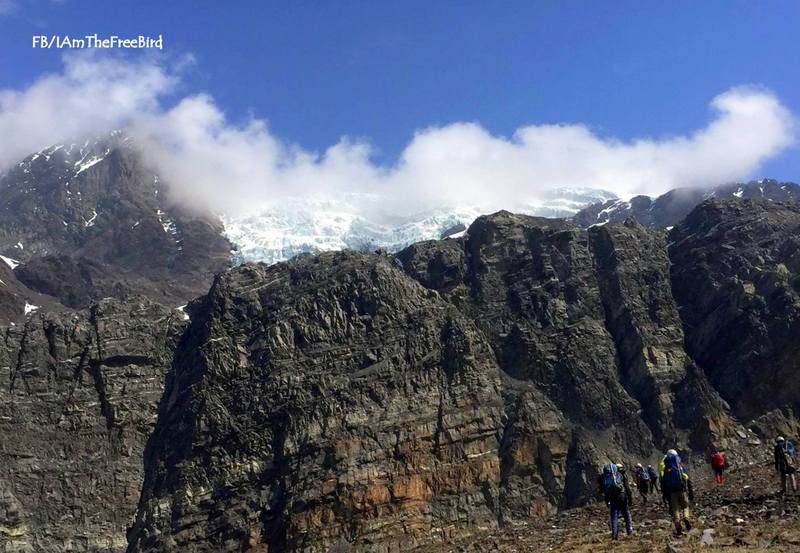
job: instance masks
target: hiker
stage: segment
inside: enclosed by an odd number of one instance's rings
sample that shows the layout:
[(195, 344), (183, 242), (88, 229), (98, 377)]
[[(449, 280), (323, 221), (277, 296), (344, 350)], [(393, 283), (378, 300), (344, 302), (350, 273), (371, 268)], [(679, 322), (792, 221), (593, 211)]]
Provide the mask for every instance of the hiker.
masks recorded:
[(625, 522), (626, 534), (631, 535), (633, 530), (630, 509), (632, 501), (632, 496), (625, 470), (622, 464), (609, 463), (605, 465), (598, 479), (599, 488), (609, 509), (611, 536), (612, 540), (617, 540), (619, 531), (618, 525), (619, 517), (622, 516)]
[(659, 488), (659, 478), (658, 474), (656, 470), (652, 465), (648, 465), (647, 468), (648, 474), (650, 478), (651, 493), (655, 493)]
[(779, 436), (776, 440), (774, 451), (775, 467), (776, 471), (781, 475), (781, 494), (785, 495), (787, 488), (787, 476), (790, 478), (792, 491), (796, 493), (797, 487), (795, 473), (796, 471), (794, 459), (794, 448), (792, 443)]
[(724, 477), (723, 473), (726, 466), (725, 458), (723, 452), (717, 449), (714, 453), (711, 458), (711, 463), (714, 474), (714, 477), (717, 484), (724, 484)]
[(650, 479), (649, 472), (640, 463), (636, 465), (635, 482), (644, 503), (647, 504), (647, 496), (650, 491)]
[(670, 449), (664, 459), (664, 471), (662, 481), (662, 491), (669, 492), (669, 505), (676, 536), (683, 535), (683, 524), (688, 532), (691, 529), (689, 501), (693, 500), (693, 488), (690, 478), (681, 464), (680, 458), (676, 450)]
[(667, 452), (661, 458), (659, 462), (659, 483), (661, 491), (662, 496), (662, 500), (669, 513), (672, 517), (672, 511), (670, 503), (670, 493), (668, 489), (664, 485), (664, 481), (665, 461), (667, 456), (669, 452)]

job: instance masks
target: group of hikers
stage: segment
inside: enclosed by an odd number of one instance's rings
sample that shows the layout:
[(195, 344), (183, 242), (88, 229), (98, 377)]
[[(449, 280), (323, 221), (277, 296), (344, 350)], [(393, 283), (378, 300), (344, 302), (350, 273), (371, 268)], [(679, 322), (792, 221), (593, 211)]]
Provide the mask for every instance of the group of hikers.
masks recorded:
[[(636, 464), (634, 475), (634, 482), (646, 504), (649, 495), (660, 491), (664, 502), (668, 507), (675, 529), (676, 535), (681, 535), (684, 530), (689, 531), (691, 527), (689, 503), (694, 499), (693, 485), (688, 473), (683, 467), (680, 457), (675, 449), (669, 449), (661, 459), (658, 471), (651, 465)], [(624, 520), (626, 533), (630, 535), (633, 530), (630, 508), (633, 502), (633, 497), (626, 469), (622, 463), (608, 463), (603, 468), (598, 480), (599, 487), (609, 509), (612, 540), (617, 540), (619, 532), (619, 519)]]
[[(693, 483), (676, 450), (670, 448), (660, 460), (658, 470), (651, 465), (644, 466), (640, 463), (635, 466), (633, 481), (646, 505), (649, 496), (660, 491), (663, 502), (667, 507), (675, 529), (675, 535), (680, 536), (692, 527), (691, 520), (690, 503), (694, 498)], [(604, 465), (598, 479), (599, 488), (609, 509), (611, 534), (612, 540), (618, 540), (620, 519), (624, 521), (626, 533), (630, 535), (633, 530), (630, 508), (633, 502), (633, 496), (625, 466), (620, 463), (609, 463)], [(774, 454), (774, 466), (781, 479), (781, 498), (785, 495), (789, 486), (793, 492), (797, 492), (795, 452), (792, 442), (779, 436), (775, 441)], [(727, 467), (725, 456), (722, 450), (715, 450), (709, 459), (716, 485), (724, 485), (724, 472)]]

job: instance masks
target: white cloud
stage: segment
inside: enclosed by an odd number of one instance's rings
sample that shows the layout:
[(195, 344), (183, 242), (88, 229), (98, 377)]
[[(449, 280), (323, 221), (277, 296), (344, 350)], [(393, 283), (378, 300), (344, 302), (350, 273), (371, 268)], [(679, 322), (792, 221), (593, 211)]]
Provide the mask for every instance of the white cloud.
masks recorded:
[(178, 201), (192, 206), (237, 211), (284, 196), (295, 196), (315, 192), (376, 192), (393, 210), (417, 210), (435, 205), (474, 204), (486, 209), (509, 208), (534, 200), (545, 189), (567, 186), (590, 186), (611, 190), (623, 195), (661, 192), (677, 186), (706, 186), (751, 177), (764, 161), (784, 150), (795, 141), (794, 117), (769, 90), (750, 87), (733, 88), (712, 99), (710, 123), (685, 137), (645, 138), (627, 142), (600, 137), (583, 125), (532, 125), (521, 127), (510, 137), (492, 135), (476, 123), (458, 123), (420, 130), (410, 141), (395, 164), (387, 168), (371, 162), (369, 145), (344, 138), (322, 153), (310, 152), (272, 135), (265, 120), (253, 119), (242, 124), (231, 123), (209, 95), (191, 95), (170, 103), (167, 99), (179, 80), (179, 72), (149, 59), (129, 61), (90, 54), (66, 56), (63, 73), (45, 76), (22, 91), (0, 91), (0, 142), (0, 165), (8, 165), (23, 156), (55, 142), (123, 126), (130, 128)]
[(129, 124), (145, 114), (161, 112), (159, 98), (171, 91), (178, 79), (163, 68), (149, 61), (127, 62), (117, 58), (100, 56), (93, 52), (65, 56), (63, 72), (42, 77), (23, 90), (0, 90), (0, 166), (6, 166), (33, 152), (52, 144), (103, 132)]

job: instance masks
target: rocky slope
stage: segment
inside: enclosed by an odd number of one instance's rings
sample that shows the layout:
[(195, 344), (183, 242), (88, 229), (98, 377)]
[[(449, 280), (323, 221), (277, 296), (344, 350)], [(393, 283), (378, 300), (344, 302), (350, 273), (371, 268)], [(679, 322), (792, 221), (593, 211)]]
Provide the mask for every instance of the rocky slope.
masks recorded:
[(632, 514), (635, 532), (630, 537), (622, 532), (619, 542), (611, 543), (608, 525), (608, 512), (602, 502), (495, 530), (483, 531), (469, 538), (415, 548), (414, 553), (475, 553), (487, 551), (502, 553), (518, 553), (524, 551), (545, 551), (555, 553), (592, 553), (603, 552), (632, 553), (792, 553), (800, 549), (800, 497), (790, 494), (782, 503), (777, 491), (779, 483), (767, 463), (736, 465), (728, 472), (724, 486), (715, 485), (708, 465), (698, 466), (692, 472), (696, 488), (695, 500), (692, 506), (694, 528), (682, 537), (674, 537), (668, 515), (657, 492), (644, 503), (636, 491)]
[[(344, 252), (305, 256), (271, 266), (246, 264), (217, 276), (209, 293), (188, 306), (192, 319), (184, 330), (181, 312), (142, 301), (103, 301), (87, 315), (31, 315), (26, 324), (7, 329), (1, 372), (0, 550), (122, 551), (128, 523), (128, 552), (370, 552), (458, 550), (474, 543), (506, 551), (508, 533), (522, 527), (534, 544), (589, 550), (600, 543), (584, 534), (541, 539), (545, 521), (570, 533), (587, 524), (586, 511), (562, 511), (593, 501), (597, 465), (608, 460), (651, 460), (668, 445), (700, 453), (712, 445), (728, 447), (730, 461), (742, 468), (768, 454), (759, 438), (799, 434), (791, 375), (796, 371), (800, 206), (735, 198), (704, 202), (668, 234), (631, 221), (583, 229), (569, 222), (501, 212), (478, 218), (461, 237), (417, 243), (396, 255)], [(652, 526), (652, 536), (662, 536), (664, 528)]]
[(614, 199), (588, 206), (577, 213), (571, 218), (575, 223), (584, 228), (594, 225), (616, 222), (620, 223), (632, 217), (644, 225), (653, 228), (664, 228), (671, 227), (679, 223), (699, 204), (709, 198), (725, 199), (729, 198), (762, 199), (780, 202), (800, 202), (800, 185), (792, 182), (779, 182), (773, 179), (762, 179), (742, 184), (728, 184), (717, 186), (711, 189), (699, 189), (681, 188), (675, 189), (655, 198), (647, 196), (636, 196), (627, 201)]
[[(0, 177), (0, 252), (13, 267), (17, 279), (30, 290), (53, 297), (67, 307), (86, 308), (96, 299), (142, 294), (166, 304), (180, 305), (207, 291), (213, 275), (228, 266), (231, 246), (222, 235), (222, 225), (214, 216), (186, 213), (169, 202), (156, 175), (146, 167), (129, 138), (117, 131), (107, 136), (77, 144), (55, 146), (29, 156)], [(0, 321), (12, 320), (19, 311), (22, 297), (0, 312)], [(32, 294), (23, 290), (21, 296)]]
[[(693, 319), (707, 314), (695, 293), (718, 303), (704, 279), (721, 280), (730, 229), (739, 229), (738, 251), (774, 251), (761, 270), (776, 260), (787, 266), (759, 283), (765, 291), (779, 281), (784, 310), (792, 283), (796, 208), (778, 203), (733, 201), (704, 203), (668, 237), (634, 222), (583, 229), (563, 221), (500, 213), (477, 219), (463, 237), (415, 244), (393, 258), (383, 255), (343, 253), (300, 258), (270, 267), (246, 265), (219, 277), (208, 296), (192, 306), (193, 320), (176, 355), (160, 408), (160, 419), (145, 456), (146, 477), (129, 551), (397, 551), (457, 540), (523, 522), (592, 500), (597, 464), (607, 459), (641, 460), (668, 446), (701, 451), (713, 445), (730, 447), (732, 461), (746, 463), (764, 453), (756, 434), (794, 428), (791, 412), (771, 409), (784, 406), (781, 382), (771, 378), (748, 391), (746, 403), (720, 383), (713, 362), (695, 353)], [(761, 355), (784, 359), (794, 350), (788, 342), (776, 339), (793, 332), (775, 307), (749, 313), (768, 328)], [(705, 332), (719, 341), (729, 330), (723, 318)], [(743, 359), (735, 368), (744, 379), (748, 370)], [(702, 285), (683, 281), (690, 274)]]
[(156, 409), (163, 390), (163, 381), (173, 350), (185, 324), (182, 314), (140, 298), (127, 301), (103, 300), (88, 312), (77, 314), (32, 314), (23, 325), (3, 329), (0, 347), (0, 552), (120, 552), (126, 547), (126, 530), (132, 519), (143, 476), (142, 457), (145, 443), (155, 423)]

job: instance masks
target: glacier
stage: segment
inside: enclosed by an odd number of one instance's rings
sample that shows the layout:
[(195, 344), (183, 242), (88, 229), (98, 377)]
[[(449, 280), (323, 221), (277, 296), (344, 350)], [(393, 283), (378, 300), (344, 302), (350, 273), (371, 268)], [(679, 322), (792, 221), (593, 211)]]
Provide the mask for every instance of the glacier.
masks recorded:
[[(288, 198), (273, 202), (242, 216), (222, 216), (226, 237), (236, 246), (232, 253), (235, 264), (250, 261), (271, 264), (287, 260), (299, 254), (348, 249), (365, 251), (381, 249), (393, 253), (415, 242), (440, 238), (462, 225), (467, 227), (479, 216), (495, 210), (484, 206), (464, 205), (431, 209), (410, 215), (395, 213), (376, 194), (348, 193), (334, 197), (319, 194), (314, 196)], [(530, 215), (552, 217), (570, 217), (589, 204), (615, 199), (616, 195), (609, 191), (587, 188), (558, 188), (545, 191), (535, 200), (513, 207), (514, 211)]]

